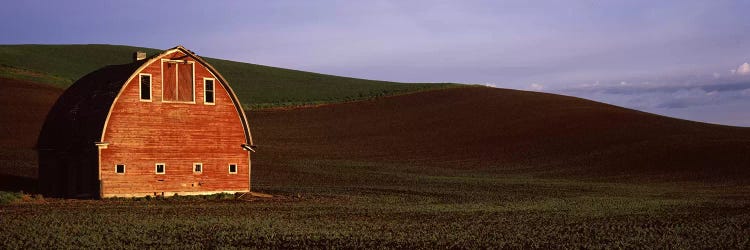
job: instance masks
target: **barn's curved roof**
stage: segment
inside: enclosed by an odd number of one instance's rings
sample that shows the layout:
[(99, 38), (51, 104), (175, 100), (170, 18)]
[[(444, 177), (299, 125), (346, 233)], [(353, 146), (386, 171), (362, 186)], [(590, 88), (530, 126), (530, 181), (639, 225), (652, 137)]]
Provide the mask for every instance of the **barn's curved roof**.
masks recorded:
[(96, 149), (92, 143), (99, 140), (103, 130), (105, 121), (113, 101), (129, 78), (146, 60), (143, 60), (128, 64), (106, 66), (84, 76), (64, 91), (48, 114), (40, 134), (37, 146), (39, 150), (54, 149), (67, 151), (87, 148)]
[(112, 105), (123, 91), (126, 84), (144, 67), (165, 55), (176, 51), (180, 51), (190, 56), (204, 65), (213, 73), (228, 92), (236, 108), (244, 127), (247, 145), (253, 145), (246, 116), (237, 97), (223, 76), (204, 60), (182, 46), (178, 46), (143, 60), (127, 64), (106, 66), (84, 76), (64, 91), (48, 114), (38, 139), (37, 150), (75, 151), (84, 150), (96, 150), (95, 143), (100, 142), (104, 135), (104, 131)]

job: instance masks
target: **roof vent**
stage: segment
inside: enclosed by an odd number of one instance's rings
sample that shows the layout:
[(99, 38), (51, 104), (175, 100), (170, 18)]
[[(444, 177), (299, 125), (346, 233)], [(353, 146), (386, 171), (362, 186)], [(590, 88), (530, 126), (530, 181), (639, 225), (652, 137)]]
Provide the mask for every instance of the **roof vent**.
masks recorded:
[(146, 58), (146, 52), (138, 51), (136, 51), (133, 55), (133, 57), (134, 61), (138, 61), (143, 60)]

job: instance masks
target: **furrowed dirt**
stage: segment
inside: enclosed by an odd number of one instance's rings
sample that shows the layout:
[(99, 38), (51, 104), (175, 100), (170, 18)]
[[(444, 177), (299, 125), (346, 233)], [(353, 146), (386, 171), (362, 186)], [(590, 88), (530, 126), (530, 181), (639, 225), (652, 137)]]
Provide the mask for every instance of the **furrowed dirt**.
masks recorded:
[(350, 160), (373, 162), (391, 162), (454, 168), (561, 176), (619, 177), (624, 176), (664, 179), (717, 180), (745, 178), (750, 171), (750, 129), (701, 123), (659, 116), (572, 97), (523, 91), (477, 87), (466, 87), (382, 98), (377, 100), (290, 110), (250, 111), (249, 117), (255, 141), (259, 146), (259, 152), (253, 156), (254, 179), (262, 182), (266, 173), (283, 170), (285, 163), (301, 159)]

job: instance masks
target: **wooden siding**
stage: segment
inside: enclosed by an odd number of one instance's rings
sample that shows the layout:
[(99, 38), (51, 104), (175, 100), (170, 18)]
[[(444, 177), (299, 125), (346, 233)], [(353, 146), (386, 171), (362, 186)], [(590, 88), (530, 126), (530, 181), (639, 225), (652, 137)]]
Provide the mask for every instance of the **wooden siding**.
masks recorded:
[[(161, 96), (162, 96), (163, 100), (168, 101), (177, 101), (177, 83), (176, 79), (177, 65), (174, 63), (166, 62), (162, 62), (162, 74), (158, 74), (162, 80), (162, 88), (163, 92)], [(144, 72), (148, 72), (145, 69)]]
[[(106, 149), (101, 149), (100, 171), (102, 196), (139, 196), (162, 192), (166, 194), (179, 193), (184, 194), (229, 191), (250, 191), (250, 165), (249, 153), (240, 147), (246, 142), (243, 124), (227, 90), (220, 84), (214, 84), (215, 101), (213, 105), (204, 104), (203, 78), (219, 79), (199, 62), (179, 51), (161, 57), (167, 59), (195, 61), (195, 64), (178, 64), (194, 66), (194, 72), (179, 72), (181, 78), (185, 74), (195, 74), (195, 82), (200, 83), (183, 88), (174, 85), (169, 91), (195, 90), (187, 96), (164, 92), (164, 96), (171, 95), (192, 103), (176, 102), (164, 102), (161, 91), (165, 89), (162, 80), (171, 78), (162, 76), (162, 72), (176, 74), (178, 69), (162, 71), (162, 62), (158, 59), (135, 74), (146, 73), (152, 75), (152, 102), (139, 102), (138, 77), (133, 78), (125, 87), (113, 106), (103, 140), (108, 145)], [(166, 174), (155, 174), (155, 163), (166, 163)], [(115, 174), (115, 164), (127, 164), (126, 174)], [(227, 166), (231, 163), (237, 163), (238, 174), (230, 174)], [(193, 173), (193, 163), (203, 163), (203, 172)], [(175, 84), (172, 79), (167, 84)]]
[(193, 64), (178, 64), (178, 101), (187, 102), (193, 102), (194, 91), (193, 72)]

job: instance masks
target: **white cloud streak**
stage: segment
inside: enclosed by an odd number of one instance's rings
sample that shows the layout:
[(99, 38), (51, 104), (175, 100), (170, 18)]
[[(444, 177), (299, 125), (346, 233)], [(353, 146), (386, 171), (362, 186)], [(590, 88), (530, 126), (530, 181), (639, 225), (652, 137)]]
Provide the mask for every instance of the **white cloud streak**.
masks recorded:
[(541, 84), (536, 83), (532, 83), (529, 87), (530, 90), (537, 91), (541, 91), (545, 89), (545, 86)]
[(736, 73), (740, 75), (750, 75), (750, 64), (749, 64), (746, 62), (742, 64), (737, 68)]

